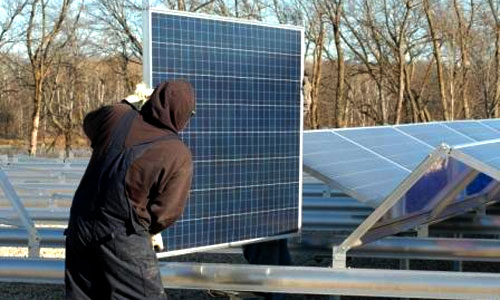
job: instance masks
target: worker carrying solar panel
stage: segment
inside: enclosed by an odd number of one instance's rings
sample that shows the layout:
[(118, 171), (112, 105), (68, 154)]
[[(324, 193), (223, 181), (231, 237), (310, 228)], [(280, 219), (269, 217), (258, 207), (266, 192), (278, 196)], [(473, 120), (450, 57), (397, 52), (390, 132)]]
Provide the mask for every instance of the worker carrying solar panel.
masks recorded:
[(115, 105), (103, 107), (88, 114), (84, 121), (84, 131), (90, 140), (93, 151), (91, 159), (74, 197), (66, 237), (66, 267), (65, 271), (66, 299), (166, 299), (155, 253), (152, 248), (151, 237), (168, 227), (181, 215), (190, 189), (192, 176), (192, 158), (189, 150), (178, 137), (178, 133), (185, 128), (194, 112), (195, 102), (193, 89), (189, 83), (182, 81), (169, 81), (159, 85), (142, 107), (140, 111), (127, 101)]

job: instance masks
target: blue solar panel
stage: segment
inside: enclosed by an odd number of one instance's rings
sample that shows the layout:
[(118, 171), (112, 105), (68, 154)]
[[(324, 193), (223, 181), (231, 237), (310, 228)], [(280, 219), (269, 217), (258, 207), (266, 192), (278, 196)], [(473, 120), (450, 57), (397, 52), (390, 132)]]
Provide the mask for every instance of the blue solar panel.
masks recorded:
[[(375, 207), (383, 200), (440, 144), (445, 143), (451, 146), (472, 143), (485, 139), (500, 138), (495, 130), (476, 121), (457, 121), (450, 122), (408, 125), (344, 129), (337, 129), (322, 131), (308, 131), (304, 137), (304, 164), (310, 169), (323, 175), (346, 192), (359, 200), (369, 202)], [(444, 161), (440, 168), (437, 163), (408, 193), (405, 198), (400, 204), (397, 211), (391, 211), (392, 216), (403, 215), (421, 210), (429, 203), (436, 194), (449, 184), (453, 184), (468, 167), (459, 162), (451, 163)], [(467, 196), (483, 192), (492, 180), (487, 176), (481, 174), (471, 182), (458, 200), (462, 200)], [(490, 159), (494, 161), (496, 156), (490, 154)], [(493, 121), (489, 125), (496, 125)]]
[[(375, 226), (360, 239), (365, 242), (413, 228), (417, 225), (427, 223), (460, 214), (491, 201), (498, 199), (495, 188), (500, 180), (500, 140), (495, 128), (498, 124), (498, 120), (489, 120), (488, 126), (477, 121), (465, 121), (378, 127), (309, 131), (304, 134), (304, 160), (305, 170), (322, 180), (342, 190), (358, 200), (366, 202), (376, 208), (385, 200), (393, 200), (394, 205), (386, 212)], [(431, 161), (425, 159), (442, 143), (448, 144), (452, 150), (441, 149), (438, 156), (430, 156)]]
[(168, 251), (182, 250), (276, 236), (297, 232), (299, 228), (299, 192), (301, 125), (301, 105), (300, 98), (302, 59), (302, 31), (292, 27), (273, 27), (255, 23), (209, 18), (192, 14), (152, 11), (150, 28), (151, 68), (150, 72), (151, 85), (155, 86), (164, 80), (181, 79), (187, 80), (194, 86), (197, 100), (197, 112), (186, 131), (182, 133), (182, 138), (192, 151), (194, 160), (194, 177), (189, 201), (182, 218), (164, 233)]

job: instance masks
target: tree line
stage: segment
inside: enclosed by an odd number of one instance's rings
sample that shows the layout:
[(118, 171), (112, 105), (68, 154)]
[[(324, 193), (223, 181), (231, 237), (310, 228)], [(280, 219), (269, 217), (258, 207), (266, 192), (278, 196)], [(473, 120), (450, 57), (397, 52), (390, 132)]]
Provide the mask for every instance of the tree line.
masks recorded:
[[(199, 0), (169, 0), (150, 3), (173, 9), (304, 26), (306, 71), (309, 84), (306, 97), (311, 101), (305, 120), (306, 128), (362, 126), (476, 118), (500, 118), (500, 0)], [(116, 102), (132, 92), (142, 77), (141, 0), (2, 0), (0, 6), (0, 138), (25, 141), (30, 153), (36, 154), (38, 146), (46, 150), (62, 143), (68, 151), (82, 141), (81, 123), (85, 114), (99, 106)]]

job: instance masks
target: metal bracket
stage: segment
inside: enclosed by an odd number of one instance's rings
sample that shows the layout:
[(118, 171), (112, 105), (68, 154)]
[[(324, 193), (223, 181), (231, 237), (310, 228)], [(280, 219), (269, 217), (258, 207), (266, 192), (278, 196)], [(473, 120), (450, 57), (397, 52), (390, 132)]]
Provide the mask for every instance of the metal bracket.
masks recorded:
[(416, 170), (409, 175), (375, 210), (375, 211), (366, 218), (343, 242), (339, 247), (339, 251), (334, 249), (333, 265), (334, 264), (337, 256), (341, 266), (346, 264), (341, 262), (346, 260), (342, 257), (350, 248), (360, 246), (363, 244), (362, 237), (394, 206), (407, 192), (416, 182), (422, 178), (422, 177), (435, 162), (443, 159), (450, 148), (446, 145), (442, 145), (434, 151), (418, 166)]
[(14, 209), (17, 213), (23, 226), (28, 232), (29, 235), (28, 240), (28, 254), (30, 258), (39, 257), (40, 255), (40, 242), (41, 238), (37, 229), (36, 228), (34, 223), (21, 201), (13, 186), (4, 171), (0, 167), (0, 186), (3, 190), (5, 195), (12, 205)]
[(347, 254), (348, 249), (345, 248), (340, 246), (333, 247), (332, 260), (332, 268), (337, 269), (345, 269), (347, 266), (346, 262)]
[(429, 225), (427, 224), (423, 224), (425, 225), (418, 226), (417, 229), (417, 237), (421, 238), (425, 238), (429, 237)]

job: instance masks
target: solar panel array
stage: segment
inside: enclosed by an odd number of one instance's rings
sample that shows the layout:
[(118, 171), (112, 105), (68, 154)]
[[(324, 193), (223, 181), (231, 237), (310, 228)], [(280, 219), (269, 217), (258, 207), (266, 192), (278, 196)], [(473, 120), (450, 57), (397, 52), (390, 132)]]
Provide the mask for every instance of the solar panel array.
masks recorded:
[[(478, 142), (500, 138), (500, 119), (492, 120), (446, 122), (393, 126), (313, 131), (307, 132), (304, 136), (304, 164), (310, 168), (324, 175), (334, 182), (345, 188), (347, 193), (376, 207), (438, 146), (443, 143), (453, 146)], [(426, 185), (417, 197), (426, 198), (424, 192), (429, 194), (436, 193), (440, 188), (456, 178), (465, 168), (459, 164), (450, 168), (443, 167), (440, 174), (437, 170), (427, 175)], [(413, 203), (407, 203), (407, 209), (414, 212)], [(480, 175), (476, 181), (485, 180), (484, 175)], [(468, 191), (475, 190), (469, 187)], [(423, 208), (423, 204), (417, 208)]]
[(152, 87), (166, 80), (181, 79), (189, 81), (194, 87), (197, 100), (196, 116), (192, 120), (187, 130), (182, 133), (182, 138), (192, 151), (194, 160), (194, 177), (189, 201), (182, 218), (166, 231), (164, 236), (168, 251), (187, 249), (272, 237), (297, 232), (299, 228), (299, 196), (301, 125), (301, 102), (300, 98), (302, 59), (302, 30), (292, 27), (274, 27), (255, 23), (204, 17), (199, 15), (157, 11), (152, 10), (150, 14), (151, 69)]

